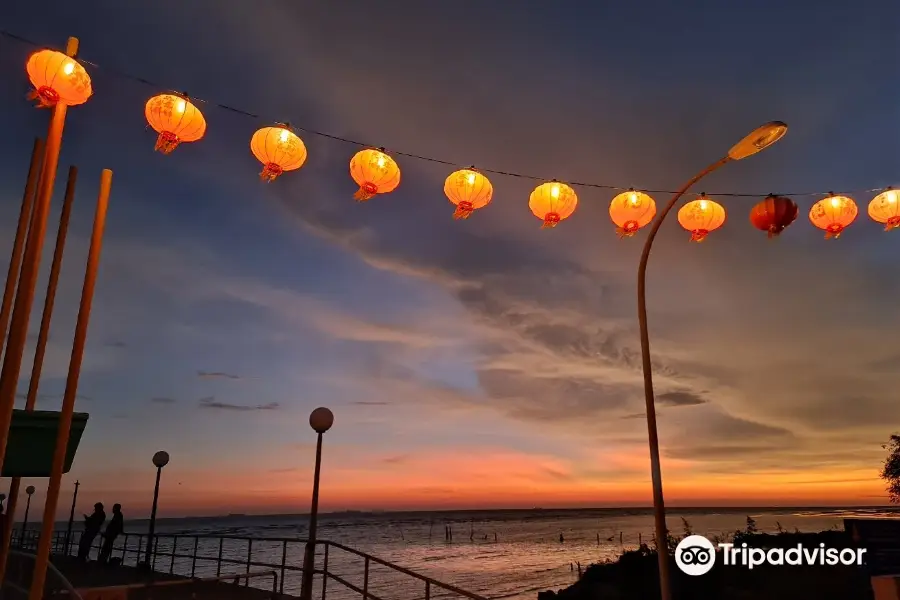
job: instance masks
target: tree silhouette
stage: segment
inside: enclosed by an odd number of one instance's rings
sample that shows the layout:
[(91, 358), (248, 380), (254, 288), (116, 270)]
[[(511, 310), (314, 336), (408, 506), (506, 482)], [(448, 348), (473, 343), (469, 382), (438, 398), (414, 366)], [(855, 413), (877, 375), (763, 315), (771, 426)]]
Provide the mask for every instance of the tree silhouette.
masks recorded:
[(900, 503), (900, 435), (892, 434), (889, 443), (882, 447), (890, 452), (889, 453), (884, 463), (880, 476), (887, 484), (887, 489), (891, 503)]

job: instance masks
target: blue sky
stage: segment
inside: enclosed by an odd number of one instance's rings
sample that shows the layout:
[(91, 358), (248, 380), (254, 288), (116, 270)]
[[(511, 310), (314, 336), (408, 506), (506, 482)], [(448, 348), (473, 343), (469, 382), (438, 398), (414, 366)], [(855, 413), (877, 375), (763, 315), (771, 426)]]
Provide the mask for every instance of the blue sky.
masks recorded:
[[(41, 408), (59, 408), (100, 169), (114, 170), (113, 194), (78, 406), (92, 417), (64, 495), (78, 476), (86, 504), (97, 498), (145, 510), (153, 480), (149, 457), (160, 448), (172, 453), (162, 507), (164, 514), (304, 509), (312, 466), (307, 413), (320, 404), (333, 408), (337, 422), (329, 436), (322, 505), (331, 508), (649, 503), (633, 276), (643, 236), (618, 241), (606, 214), (612, 192), (578, 187), (579, 210), (555, 230), (542, 231), (526, 205), (535, 181), (493, 175), (494, 203), (465, 222), (455, 222), (441, 188), (449, 167), (397, 156), (404, 177), (397, 192), (357, 205), (346, 165), (358, 147), (299, 131), (310, 152), (305, 167), (265, 186), (247, 146), (254, 129), (277, 121), (464, 165), (646, 189), (672, 189), (765, 120), (788, 121), (789, 136), (765, 153), (721, 170), (693, 192), (855, 191), (897, 184), (900, 155), (891, 141), (900, 123), (895, 2), (713, 2), (553, 3), (401, 2), (155, 2), (151, 5), (50, 1), (39, 15), (27, 1), (0, 6), (2, 29), (56, 48), (77, 35), (96, 95), (69, 113), (48, 240), (53, 240), (67, 165), (80, 166), (78, 195), (41, 387)], [(723, 198), (729, 221), (704, 244), (691, 246), (673, 218), (662, 230), (650, 270), (651, 333), (661, 402), (660, 423), (668, 489), (675, 502), (883, 501), (876, 471), (898, 410), (890, 367), (900, 356), (896, 339), (896, 238), (862, 216), (840, 240), (826, 243), (805, 217), (816, 197), (796, 196), (801, 215), (783, 237), (770, 243), (746, 221), (752, 199)], [(9, 249), (32, 139), (45, 131), (47, 113), (29, 108), (23, 63), (33, 48), (5, 38), (0, 43), (2, 238)], [(141, 113), (147, 97), (170, 88), (198, 97), (209, 126), (205, 139), (158, 155)], [(217, 102), (262, 115), (257, 120), (215, 107)], [(161, 89), (120, 76), (120, 71), (157, 83)], [(874, 194), (859, 194), (861, 209)]]

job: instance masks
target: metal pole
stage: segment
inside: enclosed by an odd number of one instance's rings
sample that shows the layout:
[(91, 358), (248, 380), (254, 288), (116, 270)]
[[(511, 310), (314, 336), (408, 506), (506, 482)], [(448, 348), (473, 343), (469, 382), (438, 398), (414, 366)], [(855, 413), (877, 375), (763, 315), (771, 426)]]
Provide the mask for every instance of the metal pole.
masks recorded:
[(75, 513), (78, 490), (80, 483), (77, 479), (74, 485), (76, 486), (73, 494), (72, 501), (65, 539), (66, 540), (65, 555), (68, 556), (70, 551), (70, 542)]
[(34, 142), (32, 155), (21, 206), (19, 218), (2, 301), (0, 308), (0, 335), (5, 339), (9, 323), (10, 312), (18, 281), (22, 262), (23, 246), (31, 217), (35, 194), (37, 190), (44, 150), (44, 141), (37, 137)]
[[(19, 280), (22, 263), (23, 247), (33, 215), (33, 207), (40, 179), (44, 150), (44, 141), (36, 138), (34, 145), (21, 206), (18, 224), (0, 311), (0, 336), (6, 341), (11, 307)], [(4, 578), (6, 561), (11, 541), (11, 535), (15, 517), (16, 503), (13, 499), (13, 493), (17, 497), (20, 483), (15, 479), (11, 484), (5, 515), (8, 526), (3, 529), (0, 539), (0, 580)]]
[(145, 566), (149, 568), (151, 564), (151, 549), (153, 546), (153, 541), (155, 534), (155, 524), (157, 511), (160, 482), (162, 467), (157, 467), (157, 471), (152, 505), (145, 556)]
[(23, 536), (27, 528), (29, 514), (30, 508), (31, 495), (27, 495), (26, 508), (24, 515), (23, 526), (22, 528)]
[(64, 469), (78, 385), (90, 317), (91, 308), (98, 271), (112, 179), (112, 170), (105, 169), (101, 172), (100, 185), (83, 286), (60, 417), (58, 432), (44, 508), (42, 532), (39, 538), (29, 600), (41, 600), (43, 593), (62, 475)]
[(321, 432), (317, 434), (317, 441), (312, 499), (311, 504), (309, 533), (304, 556), (304, 561), (302, 574), (301, 597), (302, 600), (311, 600), (314, 569), (316, 538), (319, 485), (323, 434)]
[[(77, 181), (78, 168), (70, 165), (68, 175), (63, 206), (60, 219), (50, 274), (33, 362), (31, 376), (26, 400), (25, 411), (32, 412), (35, 408), (42, 368), (53, 310), (68, 229)], [(10, 498), (8, 505), (14, 510), (16, 506), (21, 483), (21, 477), (12, 477), (9, 494)]]
[(650, 230), (643, 249), (638, 270), (638, 317), (639, 321), (644, 385), (653, 490), (654, 516), (661, 599), (672, 600), (672, 593), (669, 572), (668, 532), (666, 522), (661, 470), (659, 446), (653, 386), (646, 304), (646, 269), (652, 244), (663, 221), (683, 194), (694, 184), (732, 159), (725, 157), (712, 164), (689, 180), (672, 198), (655, 220)]
[[(26, 340), (31, 311), (38, 277), (47, 222), (57, 170), (67, 109), (67, 105), (59, 101), (54, 107), (49, 125), (44, 157), (37, 197), (34, 207), (25, 248), (19, 284), (14, 304), (7, 345), (0, 377), (0, 470), (4, 462), (9, 432)], [(78, 39), (69, 37), (65, 54), (74, 57), (78, 49)]]

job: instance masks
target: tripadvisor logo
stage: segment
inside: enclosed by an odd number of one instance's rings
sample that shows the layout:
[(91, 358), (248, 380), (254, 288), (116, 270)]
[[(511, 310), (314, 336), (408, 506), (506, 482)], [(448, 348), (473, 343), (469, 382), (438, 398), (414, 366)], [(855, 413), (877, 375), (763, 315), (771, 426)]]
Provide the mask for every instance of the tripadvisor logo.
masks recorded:
[[(831, 548), (822, 543), (815, 547), (808, 548), (800, 544), (787, 548), (753, 548), (744, 543), (737, 547), (732, 543), (719, 543), (718, 548), (721, 552), (722, 564), (728, 566), (742, 566), (749, 569), (766, 564), (776, 566), (820, 565), (824, 566), (849, 565), (861, 566), (866, 549), (852, 548)], [(717, 559), (717, 549), (705, 536), (691, 535), (682, 539), (676, 548), (675, 555), (676, 563), (680, 570), (688, 575), (696, 576), (705, 574), (713, 568)]]

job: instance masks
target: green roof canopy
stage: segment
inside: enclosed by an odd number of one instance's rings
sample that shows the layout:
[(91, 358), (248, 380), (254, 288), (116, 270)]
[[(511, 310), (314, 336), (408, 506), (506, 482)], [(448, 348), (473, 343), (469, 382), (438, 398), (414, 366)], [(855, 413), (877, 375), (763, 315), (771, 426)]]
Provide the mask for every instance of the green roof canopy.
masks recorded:
[[(0, 477), (49, 477), (58, 433), (61, 413), (57, 411), (28, 411), (16, 409), (13, 413), (6, 453)], [(86, 426), (89, 415), (85, 413), (74, 413), (71, 426), (63, 472), (67, 473), (71, 468), (82, 434)]]

